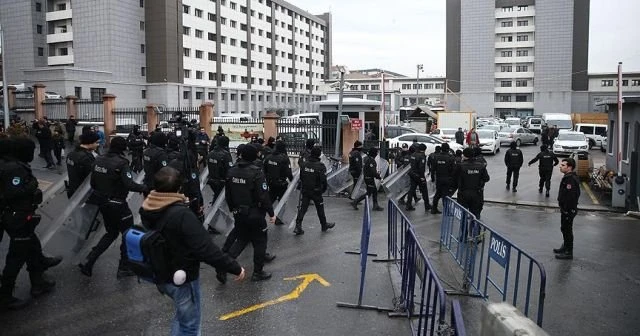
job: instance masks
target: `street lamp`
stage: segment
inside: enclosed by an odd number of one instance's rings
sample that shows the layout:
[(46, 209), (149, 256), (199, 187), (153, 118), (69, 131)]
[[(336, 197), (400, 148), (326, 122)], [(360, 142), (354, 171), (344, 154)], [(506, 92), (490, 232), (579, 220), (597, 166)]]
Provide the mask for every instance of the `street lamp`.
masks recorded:
[(423, 64), (417, 64), (417, 70), (416, 89), (416, 106), (420, 105), (419, 104), (419, 74), (424, 71), (423, 68)]

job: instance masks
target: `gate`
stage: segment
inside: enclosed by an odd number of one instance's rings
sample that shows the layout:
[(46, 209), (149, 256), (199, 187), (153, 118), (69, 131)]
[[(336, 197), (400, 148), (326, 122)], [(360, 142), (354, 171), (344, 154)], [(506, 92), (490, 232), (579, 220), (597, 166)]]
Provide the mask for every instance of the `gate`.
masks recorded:
[(325, 120), (322, 124), (316, 123), (312, 120), (301, 119), (300, 121), (293, 121), (289, 120), (278, 120), (276, 125), (278, 136), (280, 136), (287, 145), (288, 152), (296, 154), (301, 152), (304, 148), (307, 139), (314, 139), (321, 144), (323, 152), (326, 156), (334, 156), (335, 149), (336, 127), (336, 119)]

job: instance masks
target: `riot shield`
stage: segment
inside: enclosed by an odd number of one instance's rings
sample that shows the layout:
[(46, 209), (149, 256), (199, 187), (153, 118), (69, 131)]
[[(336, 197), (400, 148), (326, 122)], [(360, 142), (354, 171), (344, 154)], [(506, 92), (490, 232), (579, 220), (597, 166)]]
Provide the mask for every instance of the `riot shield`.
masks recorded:
[[(377, 166), (377, 169), (380, 173), (380, 175), (383, 180), (375, 180), (375, 184), (377, 189), (379, 189), (382, 182), (386, 176), (389, 167), (389, 163), (385, 160), (378, 156), (375, 158)], [(351, 194), (351, 199), (355, 200), (366, 193), (366, 186), (364, 182), (364, 174), (361, 174)]]
[(234, 221), (233, 216), (229, 210), (226, 201), (225, 187), (223, 189), (218, 197), (213, 203), (211, 207), (206, 211), (205, 209), (205, 218), (203, 224), (206, 228), (210, 226), (216, 229), (221, 232), (228, 231), (229, 228), (233, 226)]
[(396, 171), (383, 181), (382, 185), (388, 198), (393, 199), (400, 197), (407, 193), (410, 187), (410, 178), (408, 173), (412, 168), (408, 165)]
[(297, 170), (293, 175), (293, 180), (289, 184), (287, 188), (281, 199), (278, 203), (274, 208), (274, 212), (277, 217), (281, 219), (284, 223), (295, 224), (295, 220), (299, 204), (300, 196), (300, 192), (297, 187), (299, 183), (300, 177), (300, 170)]
[(331, 161), (326, 155), (322, 154), (321, 154), (320, 158), (320, 162), (325, 166), (327, 175), (333, 172), (333, 166)]
[(328, 174), (327, 179), (328, 186), (331, 191), (336, 194), (341, 192), (353, 185), (353, 180), (349, 172), (349, 164), (343, 166), (335, 172)]

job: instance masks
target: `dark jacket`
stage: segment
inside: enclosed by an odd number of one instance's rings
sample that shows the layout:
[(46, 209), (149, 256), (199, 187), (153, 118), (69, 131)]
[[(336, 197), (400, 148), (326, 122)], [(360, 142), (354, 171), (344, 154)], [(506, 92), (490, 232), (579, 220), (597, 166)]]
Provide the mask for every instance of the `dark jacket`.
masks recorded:
[(425, 179), (426, 163), (426, 157), (424, 152), (416, 152), (411, 155), (410, 159), (411, 169), (409, 173), (410, 177), (416, 181), (420, 180)]
[(248, 208), (250, 215), (255, 215), (264, 217), (265, 211), (271, 218), (275, 215), (268, 191), (268, 186), (263, 172), (251, 162), (241, 159), (239, 159), (234, 167), (228, 170), (225, 189), (226, 200), (230, 210), (235, 212), (239, 211), (243, 208)]
[(156, 173), (162, 168), (168, 165), (169, 161), (167, 153), (164, 149), (151, 144), (148, 148), (144, 150), (143, 155), (143, 168), (145, 173), (144, 182), (151, 190), (153, 186), (153, 178)]
[(303, 194), (310, 195), (316, 195), (324, 193), (327, 189), (326, 167), (317, 157), (309, 156), (301, 168), (300, 172), (301, 190)]
[(292, 181), (293, 177), (292, 172), (290, 166), (290, 161), (288, 157), (285, 153), (276, 152), (266, 157), (264, 161), (264, 170), (268, 184), (272, 185), (276, 184), (285, 185), (287, 184), (286, 180)]
[(208, 180), (216, 182), (223, 181), (226, 179), (228, 171), (232, 165), (232, 157), (230, 153), (225, 149), (219, 146), (217, 146), (214, 150), (209, 153), (207, 157), (207, 165), (209, 171)]
[(475, 159), (463, 160), (458, 167), (455, 178), (456, 186), (460, 192), (471, 191), (475, 192), (483, 190), (484, 186), (490, 179), (486, 167), (484, 163), (474, 158)]
[(559, 164), (559, 160), (552, 152), (548, 151), (541, 151), (537, 156), (528, 163), (530, 165), (540, 160), (539, 167), (539, 171), (549, 171), (553, 170), (553, 167)]
[(460, 131), (462, 130), (455, 132), (455, 139), (457, 144), (463, 145), (465, 140), (465, 136), (464, 131)]
[(353, 148), (349, 154), (349, 173), (352, 175), (359, 176), (362, 172), (363, 166), (362, 149), (360, 148)]
[(23, 211), (30, 212), (34, 211), (38, 204), (42, 203), (42, 193), (39, 187), (38, 181), (33, 174), (29, 165), (18, 160), (7, 157), (1, 161), (0, 172), (0, 194), (3, 199), (3, 205), (15, 211)]
[(436, 181), (437, 185), (449, 185), (453, 182), (451, 181), (455, 166), (455, 160), (453, 156), (447, 153), (440, 153), (434, 156), (434, 162)]
[(93, 201), (94, 204), (107, 201), (108, 199), (125, 200), (130, 191), (143, 193), (148, 191), (145, 185), (135, 183), (129, 166), (129, 162), (124, 156), (114, 153), (109, 153), (97, 157), (94, 163), (91, 178), (91, 186), (97, 198), (92, 198), (99, 201)]
[(559, 186), (558, 201), (561, 211), (568, 211), (577, 210), (577, 206), (580, 195), (580, 182), (575, 172), (571, 172), (564, 175)]
[(132, 131), (127, 138), (127, 145), (129, 150), (132, 151), (142, 152), (144, 149), (145, 144), (143, 135), (140, 133), (136, 134)]
[(174, 203), (165, 204), (162, 200), (157, 203), (157, 199), (168, 198), (163, 196), (180, 194), (165, 194), (152, 191), (143, 204), (140, 213), (143, 224), (150, 229), (155, 229), (161, 221), (165, 221), (161, 234), (167, 241), (173, 254), (172, 259), (176, 269), (183, 269), (187, 275), (186, 282), (198, 280), (201, 262), (236, 275), (240, 274), (242, 269), (236, 261), (225, 254), (213, 243), (202, 224), (191, 210), (182, 202), (177, 199)]
[(68, 195), (70, 198), (89, 175), (90, 175), (95, 158), (91, 151), (79, 146), (67, 156), (66, 161), (69, 181), (68, 190)]
[(379, 179), (381, 178), (379, 173), (377, 170), (377, 163), (374, 158), (370, 156), (366, 156), (363, 161), (363, 173), (365, 178), (371, 178), (369, 179), (375, 178)]
[(75, 133), (76, 129), (76, 125), (78, 124), (78, 121), (74, 119), (73, 120), (69, 119), (65, 122), (65, 131), (68, 133)]
[(53, 146), (53, 140), (51, 130), (46, 126), (41, 128), (37, 128), (35, 132), (35, 137), (38, 139), (41, 149), (51, 149)]
[(522, 151), (519, 149), (509, 149), (505, 154), (504, 161), (506, 166), (512, 168), (518, 168), (522, 166), (524, 161)]

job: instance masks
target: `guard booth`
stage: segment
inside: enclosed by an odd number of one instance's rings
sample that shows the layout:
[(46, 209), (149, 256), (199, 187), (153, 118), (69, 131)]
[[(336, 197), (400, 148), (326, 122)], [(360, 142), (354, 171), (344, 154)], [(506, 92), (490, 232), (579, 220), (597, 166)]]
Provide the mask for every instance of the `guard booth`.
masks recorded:
[(431, 129), (431, 125), (437, 120), (437, 113), (445, 109), (441, 107), (422, 105), (413, 105), (413, 106), (400, 107), (400, 120), (403, 122), (408, 122), (410, 127), (422, 132), (426, 133), (430, 133)]
[[(381, 102), (377, 101), (355, 98), (343, 98), (342, 107), (342, 112), (341, 125), (347, 125), (350, 119), (358, 119), (363, 120), (362, 124), (363, 126), (359, 131), (359, 138), (362, 142), (365, 138), (365, 130), (370, 127), (375, 137), (375, 142), (380, 141), (380, 130), (381, 110)], [(338, 114), (339, 106), (338, 98), (314, 102), (318, 107), (320, 122), (322, 123), (335, 122)], [(341, 143), (339, 148), (343, 148), (343, 137), (340, 138)], [(320, 140), (324, 142), (325, 138)], [(335, 138), (335, 133), (332, 134)]]

